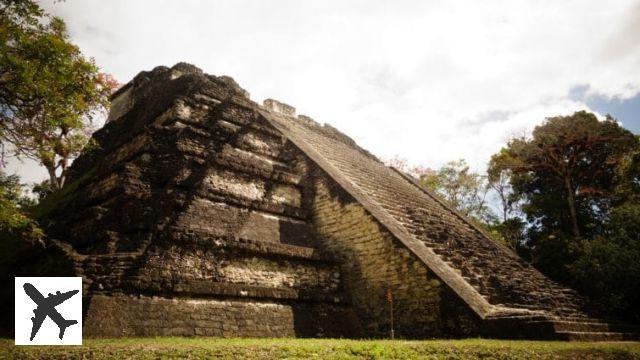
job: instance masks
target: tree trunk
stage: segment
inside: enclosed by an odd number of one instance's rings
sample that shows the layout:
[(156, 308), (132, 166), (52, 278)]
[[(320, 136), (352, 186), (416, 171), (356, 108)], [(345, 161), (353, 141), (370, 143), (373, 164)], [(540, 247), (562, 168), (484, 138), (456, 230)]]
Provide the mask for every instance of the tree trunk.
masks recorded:
[(505, 188), (501, 188), (499, 192), (500, 200), (501, 198), (503, 217), (503, 223), (506, 222), (508, 214), (508, 202), (506, 193), (504, 189)]
[(575, 205), (575, 194), (570, 180), (567, 175), (564, 180), (567, 194), (567, 199), (571, 220), (572, 229), (574, 237), (579, 238), (580, 236), (580, 232), (578, 224), (577, 213)]
[(508, 214), (507, 216), (507, 213), (508, 209), (507, 208), (507, 203), (505, 202), (503, 202), (503, 223), (506, 222)]
[(58, 182), (58, 179), (55, 172), (55, 167), (46, 165), (45, 166), (49, 174), (49, 181), (52, 188), (52, 189), (56, 190), (60, 188), (60, 186)]
[(66, 156), (61, 159), (60, 163), (61, 169), (61, 174), (58, 180), (59, 187), (62, 188), (64, 185), (66, 178), (66, 171), (68, 167), (68, 159)]

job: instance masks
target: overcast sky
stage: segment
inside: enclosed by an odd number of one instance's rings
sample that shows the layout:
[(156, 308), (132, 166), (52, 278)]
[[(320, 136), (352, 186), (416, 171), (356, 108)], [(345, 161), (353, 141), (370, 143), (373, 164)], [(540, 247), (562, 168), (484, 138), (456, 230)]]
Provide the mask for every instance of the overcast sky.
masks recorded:
[[(582, 109), (612, 114), (637, 134), (640, 130), (640, 1), (514, 1), (235, 1), (109, 1), (67, 0), (61, 3), (42, 2), (43, 7), (66, 21), (72, 39), (87, 56), (94, 57), (101, 68), (125, 84), (140, 71), (185, 60), (211, 74), (232, 76), (258, 103), (269, 96), (297, 107), (297, 112), (337, 127), (379, 157), (406, 157), (410, 163), (435, 168), (452, 159), (465, 158), (478, 170), (483, 170), (491, 154), (497, 151), (511, 135), (526, 133), (549, 116), (569, 114)], [(27, 182), (46, 176), (33, 165), (13, 162), (8, 170), (21, 173)]]

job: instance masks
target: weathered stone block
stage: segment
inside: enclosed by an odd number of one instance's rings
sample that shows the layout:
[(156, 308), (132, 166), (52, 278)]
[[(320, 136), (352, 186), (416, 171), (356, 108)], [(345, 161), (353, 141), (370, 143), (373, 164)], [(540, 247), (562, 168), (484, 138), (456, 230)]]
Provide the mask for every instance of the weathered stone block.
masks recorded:
[(294, 107), (284, 103), (282, 103), (273, 99), (267, 99), (263, 101), (263, 106), (269, 110), (272, 111), (286, 115), (291, 116), (295, 116), (296, 109)]

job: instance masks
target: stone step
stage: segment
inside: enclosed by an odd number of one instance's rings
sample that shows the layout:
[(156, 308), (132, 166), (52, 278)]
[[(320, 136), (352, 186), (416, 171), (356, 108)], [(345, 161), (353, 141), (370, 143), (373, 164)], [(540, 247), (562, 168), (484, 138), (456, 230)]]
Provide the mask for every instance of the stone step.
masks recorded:
[(504, 315), (497, 315), (491, 316), (486, 318), (486, 321), (491, 321), (510, 320), (527, 322), (544, 321), (550, 321), (549, 317), (542, 315), (518, 315), (506, 314)]
[(537, 339), (577, 341), (623, 341), (640, 339), (640, 327), (626, 324), (604, 322), (600, 319), (584, 319), (580, 321), (569, 321), (565, 319), (560, 319), (537, 315), (506, 315), (489, 317), (485, 321), (485, 336), (518, 339)]
[(264, 299), (289, 300), (298, 300), (322, 302), (337, 303), (346, 303), (346, 300), (341, 292), (335, 290), (319, 288), (311, 288), (305, 289), (282, 286), (276, 287), (252, 285), (246, 284), (223, 282), (218, 282), (207, 280), (185, 280), (169, 284), (149, 283), (149, 278), (142, 276), (132, 276), (127, 278), (124, 287), (128, 289), (135, 289), (134, 293), (142, 293), (159, 296), (163, 294), (170, 293), (177, 296), (201, 298), (210, 298), (215, 297)]
[(559, 340), (576, 341), (634, 341), (640, 339), (640, 334), (636, 333), (616, 332), (590, 332), (568, 331), (561, 331), (556, 333), (556, 335)]
[(141, 253), (142, 252), (117, 252), (119, 253), (104, 254), (86, 255), (92, 257), (96, 259), (101, 259), (105, 261), (110, 261), (129, 260), (137, 258)]
[[(640, 332), (640, 328), (636, 326), (624, 324), (616, 324), (601, 322), (573, 321), (564, 321), (550, 321), (554, 328), (558, 332)], [(530, 324), (545, 323), (549, 321), (531, 321)]]
[(598, 323), (602, 324), (603, 323), (617, 325), (625, 325), (627, 324), (617, 320), (588, 317), (585, 315), (582, 316), (569, 316), (563, 317), (554, 320), (559, 321), (582, 322), (594, 323)]
[[(335, 159), (344, 166), (343, 170), (358, 186), (371, 191), (372, 198), (410, 233), (440, 257), (446, 264), (492, 304), (505, 303), (510, 307), (533, 310), (544, 310), (557, 316), (565, 317), (581, 315), (582, 300), (576, 293), (557, 284), (544, 277), (533, 268), (515, 256), (510, 256), (499, 246), (447, 208), (430, 196), (426, 196), (415, 187), (408, 188), (401, 178), (390, 178), (385, 181), (374, 181), (348, 159)], [(399, 187), (406, 191), (398, 191)]]
[(295, 259), (315, 261), (336, 264), (336, 260), (328, 253), (317, 248), (297, 245), (261, 241), (241, 238), (237, 239), (216, 237), (205, 232), (191, 231), (188, 234), (177, 231), (175, 233), (176, 238), (172, 241), (182, 241), (189, 243), (204, 245), (208, 247), (230, 249), (242, 253), (248, 253), (269, 256), (277, 256)]

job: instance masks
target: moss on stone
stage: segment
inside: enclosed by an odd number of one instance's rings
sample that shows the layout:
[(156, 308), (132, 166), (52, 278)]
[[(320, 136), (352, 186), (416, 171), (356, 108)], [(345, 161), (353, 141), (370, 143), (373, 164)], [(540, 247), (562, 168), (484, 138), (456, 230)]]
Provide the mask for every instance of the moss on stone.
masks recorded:
[(50, 194), (45, 198), (36, 206), (30, 210), (30, 215), (36, 220), (41, 223), (47, 220), (50, 214), (54, 211), (60, 208), (66, 204), (75, 196), (77, 191), (80, 187), (91, 179), (92, 179), (96, 172), (95, 167), (76, 180), (67, 184), (62, 188)]

